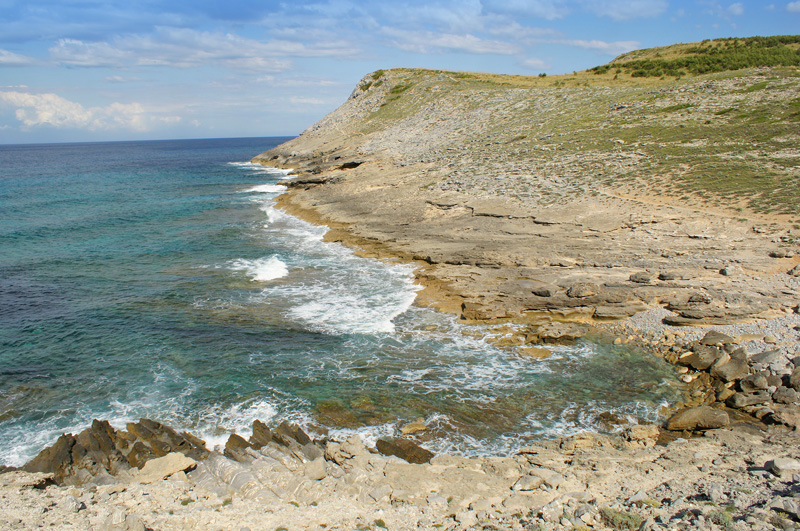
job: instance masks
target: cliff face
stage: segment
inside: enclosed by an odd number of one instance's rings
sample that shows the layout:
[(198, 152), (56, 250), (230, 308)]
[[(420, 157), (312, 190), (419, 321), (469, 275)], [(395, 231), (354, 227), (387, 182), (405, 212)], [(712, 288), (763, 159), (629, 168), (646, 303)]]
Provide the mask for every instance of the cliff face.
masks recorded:
[(623, 318), (650, 306), (665, 306), (674, 312), (673, 324), (722, 323), (789, 311), (800, 297), (797, 277), (786, 273), (797, 265), (793, 223), (800, 218), (799, 193), (796, 68), (760, 68), (673, 81), (649, 80), (640, 85), (586, 73), (561, 78), (533, 78), (401, 69), (366, 75), (343, 105), (291, 141), (253, 159), (261, 164), (294, 168), (296, 176), (280, 203), (296, 214), (335, 228), (328, 236), (355, 245), (367, 253), (420, 261), (419, 279), (428, 287), (422, 299), (468, 319), (567, 320), (603, 320)]

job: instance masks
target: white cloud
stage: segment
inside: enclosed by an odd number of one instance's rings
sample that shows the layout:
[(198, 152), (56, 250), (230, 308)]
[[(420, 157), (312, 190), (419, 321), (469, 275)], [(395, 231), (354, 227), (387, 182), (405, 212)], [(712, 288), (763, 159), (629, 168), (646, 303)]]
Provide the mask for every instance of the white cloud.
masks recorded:
[(321, 99), (315, 98), (291, 97), (290, 102), (295, 105), (324, 105), (329, 103)]
[(559, 37), (563, 35), (555, 29), (524, 26), (515, 21), (503, 20), (486, 28), (486, 32), (492, 35), (509, 38), (513, 40), (522, 41), (547, 37)]
[(242, 37), (235, 34), (214, 32), (199, 32), (191, 29), (159, 27), (153, 34), (119, 36), (108, 42), (85, 42), (74, 39), (61, 39), (49, 50), (53, 59), (64, 64), (80, 66), (168, 66), (185, 68), (211, 65), (266, 72), (279, 72), (291, 68), (291, 62), (286, 57), (349, 57), (358, 55), (359, 49), (343, 40), (306, 43), (282, 40), (261, 41)]
[(570, 10), (567, 6), (565, 0), (484, 0), (483, 5), (486, 10), (518, 16), (525, 16), (553, 20), (562, 18), (569, 14)]
[(34, 94), (12, 91), (0, 92), (0, 103), (15, 108), (15, 117), (28, 129), (39, 126), (48, 125), (59, 128), (85, 129), (91, 131), (115, 129), (124, 129), (136, 131), (145, 131), (152, 122), (166, 123), (180, 121), (180, 117), (176, 116), (155, 117), (148, 114), (140, 103), (125, 104), (121, 103), (113, 103), (105, 107), (87, 107), (52, 93)]
[(786, 10), (789, 12), (794, 13), (800, 13), (800, 0), (797, 1), (788, 3), (786, 6)]
[(605, 16), (615, 20), (626, 20), (638, 18), (648, 18), (657, 16), (662, 14), (668, 9), (668, 2), (665, 0), (581, 0), (586, 9), (600, 16)]
[(406, 51), (418, 53), (432, 53), (452, 50), (478, 54), (489, 54), (510, 55), (520, 52), (519, 47), (513, 44), (496, 40), (486, 40), (471, 34), (463, 34), (441, 33), (426, 31), (414, 31), (385, 27), (382, 32), (395, 40), (391, 43), (396, 47)]
[(142, 80), (137, 77), (125, 77), (117, 75), (107, 76), (104, 80), (114, 83), (120, 83), (137, 82)]
[(536, 70), (545, 70), (551, 67), (544, 61), (540, 59), (536, 58), (527, 58), (519, 62), (520, 66)]
[(554, 42), (584, 49), (592, 50), (606, 54), (617, 55), (631, 51), (639, 48), (641, 44), (637, 41), (619, 41), (609, 42), (598, 40), (584, 40), (574, 39), (572, 40), (560, 40)]
[(6, 50), (0, 49), (0, 66), (22, 66), (31, 65), (37, 62), (32, 58), (17, 54)]
[(727, 10), (731, 15), (736, 16), (740, 16), (744, 14), (744, 7), (742, 3), (738, 2), (737, 3), (731, 4), (728, 8)]

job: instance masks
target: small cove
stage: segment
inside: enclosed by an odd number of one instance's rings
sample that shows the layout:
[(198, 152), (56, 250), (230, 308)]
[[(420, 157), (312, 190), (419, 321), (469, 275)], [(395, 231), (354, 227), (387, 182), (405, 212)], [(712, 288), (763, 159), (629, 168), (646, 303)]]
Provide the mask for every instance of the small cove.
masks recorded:
[(431, 429), (421, 437), (433, 450), (467, 454), (510, 453), (531, 440), (598, 428), (597, 415), (603, 412), (654, 420), (660, 407), (678, 396), (673, 373), (665, 363), (625, 348), (588, 342), (554, 348), (551, 359), (533, 362), (483, 340), (487, 327), (461, 325), (454, 318), (413, 304), (417, 289), (410, 266), (357, 257), (342, 245), (322, 241), (326, 228), (312, 225), (273, 208), (286, 172), (255, 166), (245, 161), (285, 139), (227, 139), (0, 147), (0, 339), (0, 464), (21, 465), (65, 431), (77, 432), (99, 417), (119, 426), (144, 416), (193, 432), (217, 445), (233, 431), (246, 435), (254, 418), (270, 423), (285, 419), (329, 427), (334, 435), (358, 432), (370, 439), (395, 432), (403, 423), (423, 418)]

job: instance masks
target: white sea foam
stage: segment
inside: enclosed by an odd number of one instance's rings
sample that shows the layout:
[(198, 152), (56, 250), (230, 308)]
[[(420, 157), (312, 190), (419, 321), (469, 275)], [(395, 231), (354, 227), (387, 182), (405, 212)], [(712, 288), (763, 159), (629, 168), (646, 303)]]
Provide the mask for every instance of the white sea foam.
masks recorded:
[(294, 170), (288, 169), (284, 169), (266, 166), (257, 163), (247, 162), (230, 162), (227, 164), (249, 170), (256, 173), (270, 174), (284, 178), (288, 178), (289, 174)]
[(261, 185), (258, 185), (242, 191), (248, 193), (281, 193), (287, 190), (286, 186), (275, 184), (265, 184)]
[(289, 272), (287, 265), (276, 256), (270, 256), (272, 257), (251, 260), (247, 259), (238, 259), (230, 262), (229, 269), (240, 271), (245, 271), (247, 275), (251, 277), (251, 281), (266, 282), (287, 276)]
[(198, 420), (197, 435), (205, 441), (208, 449), (223, 448), (231, 433), (235, 433), (245, 438), (249, 438), (252, 434), (252, 424), (256, 419), (268, 424), (278, 415), (278, 409), (275, 404), (265, 399), (260, 398), (250, 400), (224, 408), (217, 406), (211, 407), (201, 412)]

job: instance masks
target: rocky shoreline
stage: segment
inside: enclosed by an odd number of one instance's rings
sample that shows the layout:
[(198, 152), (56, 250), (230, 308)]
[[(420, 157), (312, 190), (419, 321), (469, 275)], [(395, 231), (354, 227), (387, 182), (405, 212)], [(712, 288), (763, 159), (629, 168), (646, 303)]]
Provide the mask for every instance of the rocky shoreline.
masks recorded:
[[(800, 529), (800, 256), (791, 219), (742, 211), (739, 206), (659, 197), (638, 176), (649, 171), (663, 181), (688, 168), (666, 164), (676, 151), (702, 147), (685, 133), (733, 124), (726, 107), (747, 107), (742, 88), (773, 74), (774, 86), (757, 100), (781, 103), (797, 96), (776, 70), (755, 69), (736, 76), (700, 77), (659, 89), (538, 86), (427, 71), (380, 71), (365, 77), (346, 103), (292, 141), (253, 159), (257, 163), (295, 170), (277, 205), (309, 221), (330, 226), (326, 239), (341, 241), (364, 255), (416, 263), (422, 303), (456, 314), (465, 321), (516, 324), (495, 339), (533, 362), (548, 355), (547, 344), (573, 341), (592, 331), (615, 343), (641, 347), (673, 364), (686, 387), (685, 399), (667, 414), (663, 425), (629, 424), (609, 416), (612, 434), (585, 433), (537, 443), (508, 456), (465, 457), (432, 454), (414, 442), (413, 428), (405, 437), (383, 440), (370, 449), (357, 436), (341, 442), (285, 422), (271, 428), (257, 421), (248, 440), (233, 433), (223, 451), (210, 451), (198, 437), (146, 419), (118, 430), (102, 420), (75, 436), (66, 434), (23, 468), (0, 473), (0, 527), (116, 530), (309, 529), (665, 529)], [(627, 130), (655, 125), (663, 137), (632, 141)], [(799, 156), (795, 148), (785, 147), (782, 158)]]

